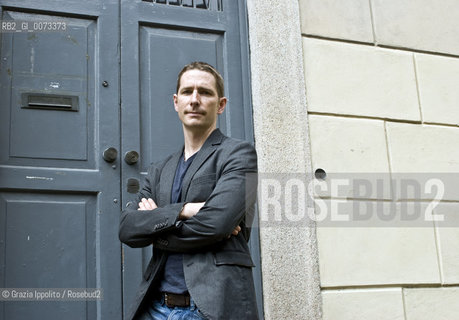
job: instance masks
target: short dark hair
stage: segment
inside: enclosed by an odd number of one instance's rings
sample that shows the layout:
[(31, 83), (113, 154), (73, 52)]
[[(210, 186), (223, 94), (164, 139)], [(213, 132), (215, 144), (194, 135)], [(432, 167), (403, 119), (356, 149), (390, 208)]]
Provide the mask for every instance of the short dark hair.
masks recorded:
[(216, 84), (217, 93), (219, 98), (223, 97), (224, 95), (224, 83), (223, 78), (219, 72), (211, 65), (205, 62), (195, 61), (183, 67), (183, 68), (178, 75), (176, 87), (176, 94), (179, 91), (181, 78), (184, 73), (190, 70), (199, 70), (204, 71), (210, 73), (214, 77)]

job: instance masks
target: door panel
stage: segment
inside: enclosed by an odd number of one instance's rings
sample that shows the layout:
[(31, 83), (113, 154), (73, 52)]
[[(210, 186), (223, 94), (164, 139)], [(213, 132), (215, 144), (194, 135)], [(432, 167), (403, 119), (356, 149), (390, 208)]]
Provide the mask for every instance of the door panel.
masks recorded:
[[(8, 140), (9, 150), (2, 149), (1, 153), (4, 164), (40, 167), (48, 166), (90, 168), (95, 168), (94, 111), (94, 85), (95, 71), (94, 65), (95, 47), (95, 22), (90, 20), (69, 18), (52, 15), (35, 14), (11, 11), (3, 11), (3, 19), (19, 21), (61, 21), (66, 24), (67, 32), (7, 33), (3, 34), (2, 56), (9, 62), (4, 66), (10, 71), (4, 83), (8, 83), (11, 90), (6, 90), (2, 96), (10, 102), (7, 107), (1, 109), (3, 126), (8, 129), (9, 123), (13, 124), (3, 138)], [(68, 99), (73, 108), (62, 107), (63, 103), (58, 100)]]
[[(140, 138), (141, 142), (140, 149), (142, 156), (141, 171), (146, 172), (150, 163), (157, 161), (174, 152), (183, 144), (183, 136), (181, 124), (174, 109), (172, 96), (175, 92), (177, 75), (182, 67), (188, 62), (203, 59), (217, 67), (222, 65), (222, 49), (223, 35), (183, 30), (174, 30), (144, 26), (140, 26), (140, 33), (139, 37), (140, 51), (139, 63), (140, 67)], [(183, 61), (183, 65), (177, 64)]]
[[(95, 226), (96, 197), (89, 195), (84, 196), (26, 193), (12, 193), (0, 193), (0, 205), (3, 209), (0, 216), (1, 225), (5, 227), (5, 232), (1, 234), (1, 241), (3, 245), (0, 249), (7, 265), (1, 270), (5, 277), (4, 286), (9, 288), (13, 287), (28, 288), (97, 288), (95, 275), (96, 261), (95, 234), (93, 230)], [(94, 313), (94, 303), (74, 302), (61, 302), (57, 301), (52, 303), (34, 302), (26, 305), (22, 302), (5, 302), (4, 319), (34, 319), (39, 315), (45, 315), (50, 319), (85, 319), (87, 314)], [(72, 276), (62, 277), (63, 271)], [(44, 223), (36, 223), (39, 219)]]
[[(119, 148), (119, 32), (119, 3), (111, 0), (87, 1), (15, 1), (0, 0), (0, 16), (2, 20), (62, 22), (67, 26), (65, 30), (49, 32), (34, 32), (2, 33), (0, 43), (0, 279), (0, 286), (8, 288), (99, 288), (103, 290), (104, 299), (97, 301), (0, 302), (0, 319), (121, 319), (121, 247), (117, 237), (119, 218), (119, 160), (112, 163), (102, 161), (102, 151), (109, 147)], [(100, 85), (107, 80), (108, 86)]]

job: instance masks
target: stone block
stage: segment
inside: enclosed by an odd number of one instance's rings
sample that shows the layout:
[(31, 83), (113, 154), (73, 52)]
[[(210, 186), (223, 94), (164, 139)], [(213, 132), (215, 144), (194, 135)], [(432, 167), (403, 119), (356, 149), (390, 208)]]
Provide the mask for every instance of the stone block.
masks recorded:
[(448, 320), (459, 319), (459, 288), (455, 287), (448, 288), (421, 288), (403, 289), (405, 304), (406, 320)]
[(444, 218), (444, 222), (440, 222), (436, 223), (437, 241), (437, 245), (439, 252), (440, 264), (442, 275), (442, 283), (450, 285), (453, 284), (459, 284), (459, 203), (442, 203), (434, 209), (435, 215), (442, 215)]
[[(414, 226), (401, 221), (397, 227), (397, 221), (391, 221), (392, 227), (383, 227), (381, 223), (379, 227), (358, 227), (359, 223), (342, 223), (340, 227), (329, 227), (329, 222), (317, 222), (317, 231), (319, 254), (319, 264), (322, 287), (383, 285), (406, 284), (439, 284), (441, 280), (439, 271), (438, 260), (433, 222), (417, 222)], [(352, 201), (349, 201), (349, 209), (341, 207), (339, 213), (342, 216), (352, 209)], [(383, 203), (384, 210), (390, 209), (387, 202)]]
[(369, 289), (347, 290), (326, 290), (322, 292), (323, 306), (323, 320), (405, 320), (403, 303), (402, 290), (401, 288), (389, 289)]
[(457, 31), (459, 28), (459, 2), (456, 0), (445, 0), (441, 1), (421, 0), (389, 1), (385, 0), (372, 0), (373, 13), (375, 28), (376, 42), (384, 45), (436, 52), (440, 52), (459, 55), (459, 43), (457, 40)]
[(420, 114), (416, 84), (414, 63), (412, 54), (404, 52), (346, 43), (331, 41), (303, 38), (306, 91), (309, 111), (317, 112), (409, 120), (420, 120)]
[(419, 87), (421, 108), (424, 122), (437, 123), (459, 125), (459, 59), (442, 57), (432, 55), (416, 54), (415, 56), (417, 68), (417, 72)]
[(371, 172), (382, 173), (389, 172), (389, 167), (386, 146), (384, 127), (383, 121), (376, 120), (358, 119), (339, 117), (314, 115), (310, 115), (309, 120), (310, 138), (313, 169), (321, 168), (328, 172)]
[(300, 6), (302, 33), (305, 34), (326, 37), (364, 42), (374, 42), (373, 36), (371, 16), (369, 1), (365, 0), (344, 1), (336, 0), (323, 0), (319, 1), (313, 0), (299, 0)]
[(422, 125), (387, 122), (387, 128), (388, 144), (391, 160), (391, 167), (393, 172), (411, 173), (430, 173), (434, 172), (443, 173), (455, 173), (459, 172), (459, 148), (457, 148), (459, 140), (459, 128), (430, 125)]
[[(319, 195), (324, 196), (376, 199), (390, 199), (389, 167), (383, 121), (362, 119), (354, 119), (341, 117), (309, 115), (310, 140), (312, 157), (313, 173), (318, 169), (323, 169), (327, 175), (325, 181), (313, 180)], [(359, 180), (369, 184), (371, 190), (364, 192), (356, 187), (360, 185)], [(378, 179), (385, 181), (385, 187), (381, 190), (376, 188)], [(332, 191), (336, 182), (341, 185)]]
[(459, 201), (459, 149), (455, 147), (459, 140), (459, 128), (433, 125), (423, 125), (400, 123), (386, 122), (386, 130), (392, 173), (392, 178), (400, 182), (404, 181), (416, 185), (417, 191), (415, 192), (401, 188), (394, 190), (394, 199), (452, 200)]

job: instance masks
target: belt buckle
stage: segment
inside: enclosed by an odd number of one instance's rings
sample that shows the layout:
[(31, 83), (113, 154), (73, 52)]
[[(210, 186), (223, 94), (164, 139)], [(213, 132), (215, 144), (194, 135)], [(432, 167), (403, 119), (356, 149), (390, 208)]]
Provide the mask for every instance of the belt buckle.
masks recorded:
[(167, 307), (171, 308), (178, 307), (189, 307), (190, 305), (190, 297), (189, 295), (179, 294), (173, 294), (165, 292), (163, 293), (164, 297), (164, 301)]
[(164, 299), (164, 301), (167, 307), (171, 308), (171, 306), (169, 304), (168, 294), (167, 293), (163, 293)]

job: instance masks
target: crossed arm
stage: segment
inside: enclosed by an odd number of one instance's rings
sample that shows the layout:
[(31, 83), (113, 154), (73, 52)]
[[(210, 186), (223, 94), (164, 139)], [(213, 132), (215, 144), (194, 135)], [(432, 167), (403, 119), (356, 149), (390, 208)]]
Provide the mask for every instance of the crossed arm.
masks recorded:
[(257, 169), (255, 149), (248, 143), (241, 142), (221, 155), (222, 163), (220, 169), (221, 173), (212, 192), (207, 198), (205, 202), (196, 202), (168, 204), (160, 207), (157, 206), (157, 196), (155, 187), (159, 182), (159, 178), (162, 168), (154, 166), (150, 168), (143, 188), (140, 193), (136, 204), (128, 205), (122, 214), (120, 222), (119, 238), (124, 243), (132, 247), (144, 247), (152, 244), (159, 249), (177, 252), (188, 252), (201, 249), (226, 239), (241, 232), (247, 238), (249, 233), (245, 227), (250, 225), (256, 196), (256, 175)]
[[(186, 203), (182, 209), (179, 214), (179, 220), (186, 220), (196, 215), (200, 209), (204, 206), (205, 202), (197, 202), (195, 203)], [(149, 198), (142, 198), (141, 202), (138, 203), (138, 210), (153, 210), (157, 208), (157, 206), (153, 199)], [(232, 232), (232, 235), (235, 236), (241, 231), (241, 227), (237, 226)], [(230, 238), (230, 236), (227, 237)]]

